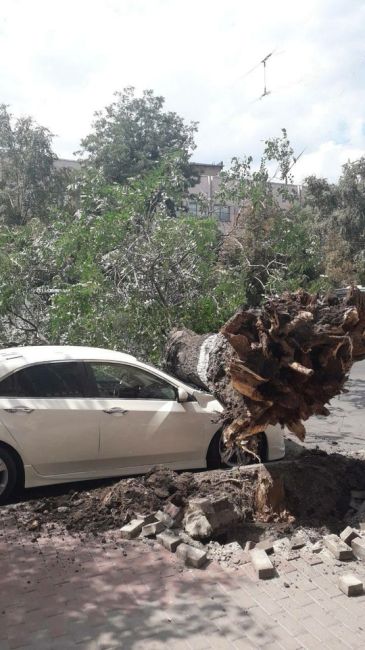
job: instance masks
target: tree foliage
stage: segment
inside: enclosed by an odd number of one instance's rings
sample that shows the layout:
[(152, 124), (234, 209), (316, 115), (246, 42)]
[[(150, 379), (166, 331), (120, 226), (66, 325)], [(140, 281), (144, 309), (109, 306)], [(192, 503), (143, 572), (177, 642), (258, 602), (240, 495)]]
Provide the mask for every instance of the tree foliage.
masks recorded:
[(54, 163), (56, 157), (52, 150), (52, 135), (48, 129), (35, 123), (31, 117), (21, 117), (14, 120), (3, 103), (0, 107), (0, 217), (6, 224), (25, 224), (33, 215), (43, 220), (48, 220), (54, 208), (62, 198), (63, 188), (62, 178), (64, 174), (55, 170)]
[(115, 93), (116, 100), (103, 110), (96, 113), (92, 132), (82, 140), (82, 153), (90, 164), (102, 172), (106, 181), (123, 184), (131, 177), (135, 177), (150, 171), (168, 154), (179, 151), (180, 168), (188, 182), (196, 178), (192, 173), (189, 161), (191, 153), (195, 148), (194, 135), (197, 130), (197, 123), (193, 122), (187, 124), (181, 117), (174, 112), (164, 110), (165, 98), (154, 94), (153, 90), (144, 90), (142, 97), (136, 96), (134, 87), (127, 87), (121, 92)]
[[(291, 171), (296, 159), (284, 128), (281, 137), (267, 140), (259, 164), (255, 167), (253, 157), (233, 158), (230, 169), (222, 173), (222, 181), (219, 194), (221, 202), (234, 204), (239, 210), (234, 227), (227, 237), (225, 262), (229, 264), (234, 260), (244, 276), (247, 300), (251, 305), (259, 304), (265, 295), (281, 291), (286, 288), (294, 289), (302, 286), (313, 289), (321, 285), (320, 277), (321, 263), (316, 234), (310, 230), (308, 217), (298, 204), (296, 192), (290, 184), (292, 180)], [(275, 177), (279, 177), (282, 182), (276, 186), (272, 182), (270, 167), (276, 168)]]

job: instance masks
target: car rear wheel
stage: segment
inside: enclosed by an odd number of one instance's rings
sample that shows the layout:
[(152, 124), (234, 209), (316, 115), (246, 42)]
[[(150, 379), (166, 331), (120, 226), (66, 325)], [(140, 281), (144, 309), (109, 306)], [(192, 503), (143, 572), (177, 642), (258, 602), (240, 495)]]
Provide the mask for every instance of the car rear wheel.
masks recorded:
[(267, 445), (266, 436), (264, 432), (256, 434), (248, 439), (246, 445), (247, 450), (239, 446), (227, 447), (224, 443), (222, 431), (218, 431), (213, 438), (210, 444), (207, 455), (207, 465), (210, 469), (222, 467), (237, 467), (265, 461), (267, 456)]
[(18, 476), (16, 463), (12, 454), (4, 447), (0, 446), (0, 504), (5, 503), (14, 490), (17, 484), (17, 480)]

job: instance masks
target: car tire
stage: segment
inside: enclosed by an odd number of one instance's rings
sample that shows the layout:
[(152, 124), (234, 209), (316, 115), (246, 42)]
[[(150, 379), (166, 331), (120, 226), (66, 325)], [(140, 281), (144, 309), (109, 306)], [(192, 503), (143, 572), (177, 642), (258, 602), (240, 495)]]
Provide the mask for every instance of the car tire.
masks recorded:
[[(219, 430), (214, 436), (209, 446), (207, 454), (207, 465), (208, 469), (229, 468), (252, 464), (259, 461), (254, 456), (247, 452), (240, 452), (240, 458), (238, 458), (236, 453), (232, 451), (231, 460), (223, 456), (221, 447), (222, 445), (222, 430)], [(259, 458), (261, 462), (265, 462), (267, 458), (267, 441), (265, 433), (261, 432), (252, 437), (250, 440), (256, 454)]]
[(0, 445), (0, 504), (6, 503), (9, 498), (16, 488), (18, 484), (20, 476), (17, 468), (17, 464), (14, 455), (6, 448)]

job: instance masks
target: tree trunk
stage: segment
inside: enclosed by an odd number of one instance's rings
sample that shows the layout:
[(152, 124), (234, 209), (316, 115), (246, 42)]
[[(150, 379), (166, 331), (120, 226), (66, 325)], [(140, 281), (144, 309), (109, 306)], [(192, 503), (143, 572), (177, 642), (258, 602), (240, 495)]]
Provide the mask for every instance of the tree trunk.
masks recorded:
[(295, 293), (285, 293), (281, 297), (271, 299), (258, 309), (239, 310), (222, 328), (219, 334), (197, 335), (188, 330), (176, 330), (171, 333), (166, 348), (165, 365), (167, 370), (181, 379), (213, 393), (224, 406), (223, 420), (226, 443), (236, 443), (277, 423), (284, 425), (303, 441), (305, 434), (304, 421), (314, 414), (329, 415), (325, 404), (342, 391), (353, 361), (365, 358), (365, 294), (352, 288), (344, 301), (332, 296), (322, 299), (301, 290)]

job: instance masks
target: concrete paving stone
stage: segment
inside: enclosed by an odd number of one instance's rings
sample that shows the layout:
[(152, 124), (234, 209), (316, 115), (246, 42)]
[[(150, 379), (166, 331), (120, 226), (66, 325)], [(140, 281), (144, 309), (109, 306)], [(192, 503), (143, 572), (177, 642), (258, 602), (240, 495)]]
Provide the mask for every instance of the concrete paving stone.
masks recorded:
[(334, 534), (324, 535), (323, 540), (324, 544), (326, 547), (335, 558), (342, 561), (347, 561), (353, 559), (353, 555), (352, 551), (342, 539)]
[(315, 592), (307, 592), (303, 591), (295, 586), (290, 588), (290, 596), (288, 600), (283, 601), (283, 607), (286, 609), (301, 607), (314, 603), (314, 596)]
[(280, 615), (286, 612), (284, 606), (286, 601), (280, 600), (281, 601), (276, 601), (265, 594), (261, 594), (258, 601), (259, 606), (270, 616), (275, 615)]
[(288, 633), (295, 638), (299, 634), (305, 634), (307, 631), (303, 624), (301, 619), (294, 618), (288, 611), (285, 616), (278, 620), (279, 625)]
[(265, 550), (255, 547), (250, 553), (251, 561), (255, 571), (259, 579), (270, 579), (274, 577), (275, 573), (274, 567)]
[(300, 643), (302, 648), (306, 650), (323, 650), (323, 645), (321, 641), (314, 635), (309, 632), (305, 632), (304, 634), (298, 634), (295, 639)]
[(359, 537), (359, 535), (351, 526), (347, 526), (340, 534), (340, 538), (348, 545), (351, 546), (351, 544), (352, 540), (358, 537)]
[(339, 589), (348, 597), (361, 595), (363, 592), (363, 585), (362, 581), (357, 578), (354, 574), (347, 574), (340, 576), (338, 581)]
[(353, 552), (355, 556), (358, 560), (365, 561), (365, 539), (359, 537), (354, 539), (351, 542), (351, 547)]
[(282, 627), (275, 628), (275, 634), (276, 638), (283, 650), (298, 650), (302, 647), (298, 641)]
[[(332, 581), (328, 576), (322, 575), (314, 578), (314, 582), (326, 595), (330, 597), (338, 595), (338, 586), (335, 581), (335, 577)], [(314, 599), (316, 597), (313, 595)]]
[(233, 642), (233, 648), (236, 650), (255, 650), (255, 647), (247, 637), (243, 637)]

